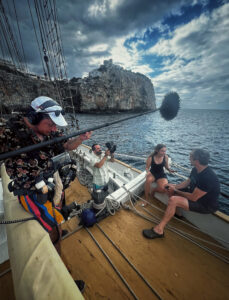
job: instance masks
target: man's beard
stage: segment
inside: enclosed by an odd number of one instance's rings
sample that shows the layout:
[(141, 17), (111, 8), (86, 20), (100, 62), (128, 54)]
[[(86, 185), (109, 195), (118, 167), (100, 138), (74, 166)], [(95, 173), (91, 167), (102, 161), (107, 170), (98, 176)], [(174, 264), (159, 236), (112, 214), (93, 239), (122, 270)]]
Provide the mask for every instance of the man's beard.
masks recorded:
[(96, 155), (100, 156), (102, 153), (102, 151), (98, 151), (97, 153), (96, 151)]

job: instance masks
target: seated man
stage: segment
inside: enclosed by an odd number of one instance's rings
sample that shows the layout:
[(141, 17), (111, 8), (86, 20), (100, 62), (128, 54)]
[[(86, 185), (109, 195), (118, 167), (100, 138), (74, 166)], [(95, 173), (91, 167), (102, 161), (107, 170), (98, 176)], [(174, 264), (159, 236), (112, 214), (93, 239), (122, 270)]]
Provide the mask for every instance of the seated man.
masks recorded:
[[(218, 199), (220, 191), (220, 186), (219, 181), (217, 175), (213, 171), (208, 165), (209, 160), (210, 156), (208, 151), (201, 149), (194, 149), (190, 154), (190, 161), (193, 168), (188, 179), (182, 183), (174, 185), (169, 183), (168, 188), (168, 193), (170, 197), (165, 213), (160, 223), (151, 229), (147, 229), (143, 230), (143, 235), (147, 238), (151, 239), (160, 238), (164, 237), (164, 229), (166, 225), (174, 215), (176, 211), (176, 207), (180, 207), (186, 210), (197, 212), (201, 213), (206, 214), (214, 212), (218, 209)], [(188, 192), (180, 189), (185, 189), (189, 187)]]
[[(103, 156), (100, 145), (96, 144), (93, 144), (92, 147), (93, 154), (92, 155), (91, 164), (93, 168), (93, 191), (100, 190), (104, 190), (105, 192), (108, 188), (109, 177), (108, 170), (108, 166), (107, 162), (109, 161), (113, 162), (114, 160), (114, 153), (110, 153), (110, 151), (108, 148), (105, 152)], [(108, 157), (109, 156), (112, 158), (108, 159)]]

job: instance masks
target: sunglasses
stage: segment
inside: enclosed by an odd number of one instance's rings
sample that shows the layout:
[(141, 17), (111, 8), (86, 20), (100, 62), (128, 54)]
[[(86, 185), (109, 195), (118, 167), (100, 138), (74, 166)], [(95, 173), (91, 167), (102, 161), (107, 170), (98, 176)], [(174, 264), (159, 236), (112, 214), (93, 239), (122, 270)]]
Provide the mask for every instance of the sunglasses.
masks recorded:
[(63, 110), (58, 110), (54, 111), (45, 111), (43, 112), (42, 110), (42, 113), (48, 114), (51, 113), (55, 113), (55, 117), (56, 115), (57, 117), (61, 115), (59, 114), (65, 115), (65, 111)]

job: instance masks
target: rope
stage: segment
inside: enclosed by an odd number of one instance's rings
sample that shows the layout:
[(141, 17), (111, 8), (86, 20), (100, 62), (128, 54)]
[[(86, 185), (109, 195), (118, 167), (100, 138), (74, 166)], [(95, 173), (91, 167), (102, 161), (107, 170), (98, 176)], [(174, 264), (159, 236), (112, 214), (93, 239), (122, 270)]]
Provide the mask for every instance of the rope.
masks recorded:
[(85, 229), (91, 237), (97, 246), (106, 258), (112, 267), (123, 282), (133, 296), (134, 298), (134, 299), (138, 300), (139, 299), (134, 292), (125, 279), (118, 270), (109, 257), (100, 245), (93, 235), (87, 227), (85, 227)]
[[(202, 238), (200, 238), (191, 234), (188, 233), (179, 229), (177, 229), (173, 226), (169, 225), (169, 227), (173, 228), (178, 231), (183, 233), (186, 234), (186, 235), (201, 241), (213, 246), (217, 247), (226, 251), (229, 251), (229, 249), (227, 249), (224, 247), (217, 244), (213, 242), (211, 242)], [(156, 221), (157, 219), (157, 222), (160, 222), (160, 219), (155, 215), (150, 212), (145, 208), (143, 206), (143, 210), (145, 211), (155, 218)], [(190, 226), (194, 229), (196, 229), (198, 228), (194, 226)], [(223, 242), (228, 243), (229, 243), (229, 242), (225, 241)], [(188, 223), (183, 222), (188, 225)], [(178, 218), (175, 219), (179, 220)], [(181, 219), (180, 221), (182, 221)], [(200, 230), (199, 232), (201, 232)]]
[(110, 238), (103, 230), (100, 226), (100, 225), (96, 223), (96, 225), (99, 229), (105, 236), (115, 248), (128, 263), (135, 271), (139, 276), (151, 290), (155, 295), (158, 299), (162, 300), (162, 299), (155, 289), (154, 289), (144, 277), (137, 269), (129, 260), (124, 254)]
[[(188, 240), (194, 244), (207, 252), (212, 255), (223, 261), (228, 264), (229, 263), (229, 259), (226, 256), (219, 254), (211, 249), (207, 247), (202, 245), (190, 238), (191, 237), (186, 236), (185, 232), (183, 232), (167, 224), (166, 227), (169, 230), (175, 233)], [(156, 219), (153, 219), (146, 216), (138, 211), (137, 210), (133, 205), (131, 202), (132, 208), (124, 204), (122, 205), (124, 208), (132, 211), (143, 218), (149, 221), (157, 224), (159, 223), (158, 218), (146, 210), (147, 212), (148, 213)], [(225, 250), (228, 250), (224, 248), (222, 248)], [(218, 245), (213, 245), (216, 246)]]
[(23, 219), (11, 220), (2, 220), (1, 219), (0, 224), (11, 224), (15, 223), (24, 222), (31, 220), (35, 220), (35, 217), (31, 217)]
[[(158, 210), (163, 213), (164, 213), (164, 210), (161, 209), (147, 201), (141, 197), (134, 193), (131, 193), (129, 190), (128, 191), (124, 185), (121, 187), (124, 188), (127, 193), (133, 197), (133, 196), (141, 200)], [(199, 229), (191, 224), (184, 221), (175, 217), (177, 221), (193, 229), (194, 229), (199, 232), (204, 232), (202, 233), (209, 234), (206, 231), (202, 230)], [(215, 238), (215, 239), (226, 244), (229, 244), (229, 242), (220, 238), (216, 237)], [(213, 246), (220, 248), (222, 247), (216, 244)], [(87, 179), (87, 181), (89, 177), (85, 174), (85, 179)], [(207, 243), (212, 244), (211, 242), (205, 241)], [(87, 170), (86, 172), (89, 174), (90, 174)], [(92, 176), (90, 175), (91, 176), (91, 180), (92, 180)], [(224, 247), (221, 249), (225, 249)], [(197, 236), (196, 238), (198, 239)]]
[[(202, 233), (209, 234), (206, 231), (202, 230), (201, 230), (197, 227), (178, 218), (174, 217), (178, 222), (182, 223), (191, 228), (194, 229), (199, 232), (204, 232)], [(164, 213), (164, 210), (161, 209), (149, 202), (144, 199), (136, 194), (132, 193), (134, 195), (139, 199), (145, 202), (152, 207), (163, 213)], [(225, 240), (221, 239), (217, 237), (214, 238), (224, 243), (229, 244), (229, 242)], [(214, 245), (217, 247), (222, 247), (216, 244)], [(208, 242), (207, 240), (206, 242)]]

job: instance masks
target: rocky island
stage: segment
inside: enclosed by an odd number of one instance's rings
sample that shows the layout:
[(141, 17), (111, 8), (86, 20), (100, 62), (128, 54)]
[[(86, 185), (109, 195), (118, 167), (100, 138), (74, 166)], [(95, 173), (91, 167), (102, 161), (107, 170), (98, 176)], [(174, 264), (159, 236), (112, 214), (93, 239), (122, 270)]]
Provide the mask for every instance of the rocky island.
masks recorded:
[(127, 112), (131, 112), (152, 110), (156, 108), (154, 88), (150, 79), (140, 73), (136, 73), (126, 70), (119, 66), (114, 64), (111, 59), (104, 61), (103, 65), (89, 73), (88, 77), (82, 78), (72, 78), (68, 83), (67, 80), (57, 81), (50, 81), (46, 78), (20, 71), (9, 65), (0, 61), (0, 109), (3, 114), (8, 114), (14, 111), (21, 111), (30, 104), (31, 100), (38, 96), (45, 95), (58, 100), (58, 91), (57, 87), (63, 91), (67, 96), (71, 90), (72, 99), (68, 96), (65, 97), (63, 104), (66, 110), (73, 104), (76, 112), (89, 113)]

